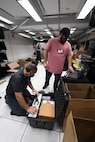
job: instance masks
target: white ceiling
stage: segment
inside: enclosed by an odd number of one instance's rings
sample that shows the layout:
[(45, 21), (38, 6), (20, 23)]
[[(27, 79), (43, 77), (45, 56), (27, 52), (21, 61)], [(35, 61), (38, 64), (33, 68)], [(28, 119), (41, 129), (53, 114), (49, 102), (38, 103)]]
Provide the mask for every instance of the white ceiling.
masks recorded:
[(36, 10), (39, 14), (43, 21), (41, 22), (35, 22), (31, 16), (22, 8), (16, 0), (0, 0), (0, 15), (5, 17), (8, 18), (14, 22), (14, 25), (8, 26), (7, 27), (11, 30), (16, 33), (22, 31), (24, 32), (24, 30), (34, 30), (39, 37), (40, 35), (47, 38), (48, 34), (44, 32), (44, 29), (48, 27), (49, 27), (54, 36), (58, 36), (59, 32), (61, 28), (66, 27), (70, 28), (75, 27), (76, 29), (76, 31), (72, 34), (72, 38), (77, 38), (82, 34), (87, 31), (88, 27), (89, 19), (89, 15), (83, 20), (78, 20), (76, 19), (76, 15), (77, 15), (79, 10), (83, 4), (85, 0), (30, 0)]

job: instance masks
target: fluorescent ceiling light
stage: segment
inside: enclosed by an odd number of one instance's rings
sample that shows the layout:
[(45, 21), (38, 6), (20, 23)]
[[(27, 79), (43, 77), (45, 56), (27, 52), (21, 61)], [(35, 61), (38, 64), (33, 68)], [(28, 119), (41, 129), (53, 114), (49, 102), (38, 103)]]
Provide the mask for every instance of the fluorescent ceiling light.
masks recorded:
[(95, 5), (95, 0), (87, 0), (82, 9), (77, 18), (78, 19), (85, 19), (85, 18)]
[(31, 36), (25, 35), (27, 34), (19, 33), (17, 34), (19, 35), (27, 38), (31, 38)]
[(35, 34), (33, 31), (25, 30), (25, 32), (27, 32), (32, 35), (36, 35)]
[(0, 15), (0, 20), (8, 24), (13, 24), (13, 22), (1, 16)]
[(48, 30), (50, 29), (44, 29), (44, 30), (47, 34), (52, 35), (52, 33)]
[(1, 23), (0, 22), (0, 27), (2, 27), (8, 29), (9, 29), (5, 24)]
[(37, 13), (31, 4), (28, 0), (17, 0), (22, 7), (33, 17), (36, 22), (41, 22), (42, 20)]

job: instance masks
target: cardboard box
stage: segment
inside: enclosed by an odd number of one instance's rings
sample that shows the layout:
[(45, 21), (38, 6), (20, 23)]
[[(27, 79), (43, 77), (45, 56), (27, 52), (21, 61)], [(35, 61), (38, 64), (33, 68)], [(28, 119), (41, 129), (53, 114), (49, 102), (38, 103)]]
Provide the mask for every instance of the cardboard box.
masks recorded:
[(86, 83), (88, 84), (84, 83), (75, 83), (77, 84), (71, 83), (65, 83), (66, 90), (69, 91), (87, 91), (91, 85), (91, 87), (95, 86), (92, 84)]
[(75, 127), (73, 118), (72, 113), (73, 112), (70, 112), (67, 117), (66, 119), (66, 123), (64, 124), (65, 126), (64, 125), (65, 129), (62, 131), (64, 132), (63, 141), (61, 142), (78, 142), (78, 140)]
[(74, 50), (73, 53), (73, 59), (74, 59), (78, 58), (80, 54), (82, 54), (86, 53), (86, 50), (82, 51), (78, 50)]
[(80, 118), (74, 118), (74, 122), (76, 130), (78, 141), (79, 142), (95, 142), (95, 121), (93, 120), (86, 119)]
[(72, 111), (70, 111), (70, 112), (66, 118), (65, 118), (66, 120), (64, 126), (65, 124), (64, 128), (65, 127), (63, 131), (64, 133), (63, 141), (61, 142), (95, 142), (95, 120), (81, 118), (79, 117), (74, 117)]
[(67, 116), (72, 109), (73, 115), (74, 117), (78, 117), (82, 118), (95, 120), (95, 112), (94, 114), (95, 110), (95, 99), (73, 99), (69, 100), (68, 106), (66, 112), (66, 114)]
[(31, 63), (31, 61), (26, 61), (23, 59), (19, 59), (18, 62), (20, 66), (25, 66)]
[(54, 121), (55, 115), (55, 103), (56, 102), (52, 101), (43, 100), (40, 107), (39, 111), (38, 118), (49, 119), (53, 119)]
[(95, 93), (94, 84), (90, 84), (76, 83), (77, 84), (69, 83), (65, 83), (66, 92), (69, 93), (69, 98), (74, 99), (74, 98), (85, 99), (92, 99), (90, 98), (95, 99)]
[[(76, 117), (78, 117), (86, 119), (90, 119), (95, 120), (95, 95), (94, 85), (92, 84), (73, 84), (75, 85), (71, 84), (67, 84), (65, 85), (69, 87), (66, 87), (73, 90), (70, 91), (69, 89), (69, 101), (68, 106), (66, 111), (66, 115), (68, 115), (71, 110), (73, 112), (73, 116)], [(77, 88), (77, 92), (76, 90)]]

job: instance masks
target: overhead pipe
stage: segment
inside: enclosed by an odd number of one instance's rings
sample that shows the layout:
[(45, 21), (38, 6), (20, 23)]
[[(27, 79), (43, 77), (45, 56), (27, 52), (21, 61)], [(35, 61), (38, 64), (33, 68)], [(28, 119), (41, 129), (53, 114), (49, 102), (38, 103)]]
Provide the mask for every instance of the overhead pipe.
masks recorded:
[(16, 30), (21, 26), (27, 22), (30, 18), (31, 17), (29, 17), (25, 19), (18, 25), (17, 25), (10, 29), (11, 31), (15, 31)]
[(60, 0), (58, 0), (58, 8), (59, 20), (58, 26), (59, 28), (59, 32), (60, 30)]

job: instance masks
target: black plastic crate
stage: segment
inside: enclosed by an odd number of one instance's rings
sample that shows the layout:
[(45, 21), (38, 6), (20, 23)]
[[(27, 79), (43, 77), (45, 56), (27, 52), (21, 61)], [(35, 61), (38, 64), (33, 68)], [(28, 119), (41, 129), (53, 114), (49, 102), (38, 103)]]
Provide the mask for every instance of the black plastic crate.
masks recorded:
[(52, 130), (54, 127), (55, 122), (57, 122), (59, 124), (60, 128), (63, 124), (64, 119), (67, 106), (68, 106), (68, 102), (69, 98), (68, 97), (68, 93), (67, 95), (64, 89), (64, 84), (62, 80), (60, 80), (57, 90), (54, 95), (53, 93), (47, 94), (41, 94), (44, 96), (50, 96), (51, 100), (55, 101), (55, 119), (51, 120), (53, 119), (46, 120), (48, 119), (44, 119), (38, 118), (38, 115), (36, 118), (28, 117), (28, 118), (30, 125), (31, 126), (35, 128), (40, 128)]

